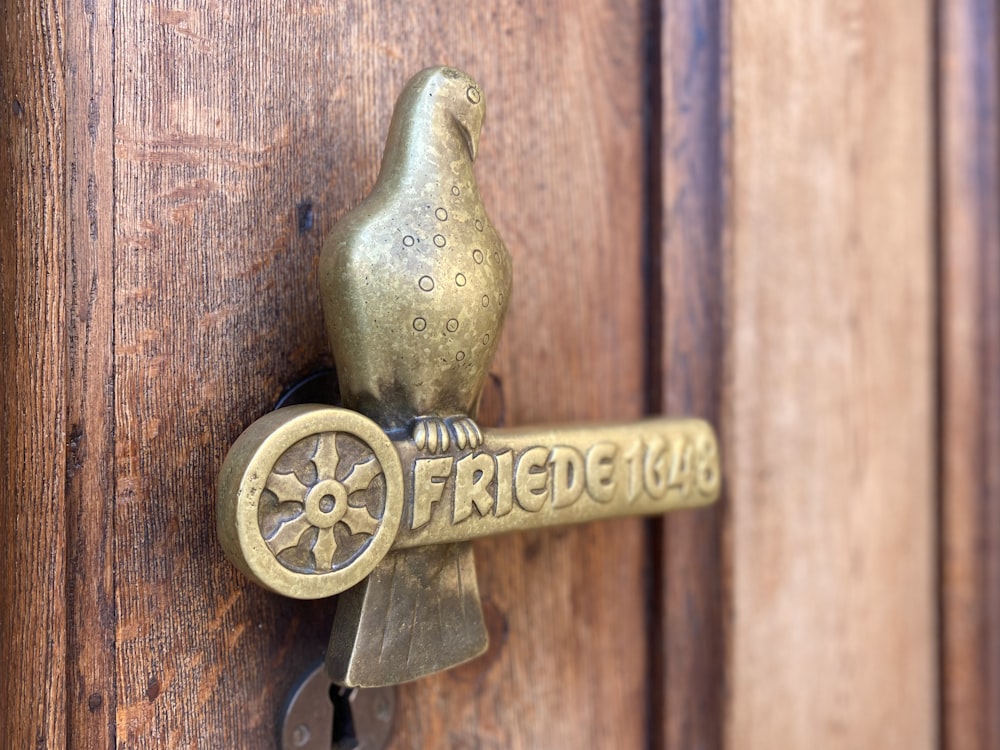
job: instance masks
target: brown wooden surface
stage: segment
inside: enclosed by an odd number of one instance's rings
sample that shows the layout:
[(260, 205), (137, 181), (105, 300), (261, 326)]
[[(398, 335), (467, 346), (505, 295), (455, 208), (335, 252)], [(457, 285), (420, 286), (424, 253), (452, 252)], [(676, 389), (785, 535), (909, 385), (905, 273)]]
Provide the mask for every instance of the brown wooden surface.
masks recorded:
[(931, 2), (734, 0), (732, 23), (732, 246), (727, 265), (727, 345), (724, 446), (728, 482), (732, 601), (727, 744), (735, 748), (933, 748), (937, 741), (935, 546), (934, 296)]
[[(1000, 548), (995, 537), (1000, 479), (1000, 346), (996, 6), (982, 0), (945, 0), (939, 7), (940, 312), (934, 308), (934, 61), (929, 3), (732, 0), (526, 4), (208, 5), (68, 0), (63, 5), (7, 3), (0, 24), (0, 347), (8, 364), (0, 380), (6, 438), (0, 444), (0, 737), (12, 747), (137, 748), (273, 747), (279, 706), (297, 676), (323, 655), (333, 603), (295, 603), (253, 588), (223, 558), (214, 534), (214, 481), (227, 445), (294, 380), (328, 362), (314, 275), (322, 236), (373, 184), (394, 96), (414, 70), (449, 61), (478, 76), (489, 102), (478, 170), (487, 206), (516, 259), (515, 301), (495, 368), (506, 425), (695, 411), (722, 427), (728, 502), (654, 526), (623, 522), (486, 541), (476, 547), (492, 650), (478, 662), (401, 689), (395, 747), (918, 748), (988, 748), (1000, 743)], [(941, 600), (935, 590), (935, 489), (941, 487)], [(935, 335), (941, 334), (940, 426), (935, 420)]]
[[(116, 4), (114, 72), (114, 329), (116, 692), (118, 743), (128, 747), (269, 747), (280, 703), (305, 664), (321, 656), (332, 615), (331, 602), (294, 603), (250, 586), (221, 555), (214, 533), (214, 484), (225, 451), (241, 429), (267, 410), (283, 387), (328, 360), (314, 275), (321, 239), (336, 217), (358, 202), (374, 180), (394, 97), (410, 74), (431, 63), (450, 62), (473, 72), (485, 90), (489, 109), (478, 167), (485, 202), (513, 253), (517, 277), (514, 306), (495, 368), (503, 384), (508, 424), (639, 415), (642, 400), (642, 19), (638, 10), (593, 0), (535, 8), (502, 1), (489, 6), (429, 3), (372, 6)], [(401, 689), (396, 747), (642, 747), (647, 734), (643, 526), (624, 522), (477, 544), (481, 588), (495, 633), (491, 652), (474, 665)]]
[[(660, 194), (662, 215), (659, 240), (661, 247), (660, 299), (653, 305), (662, 311), (662, 341), (656, 347), (660, 370), (652, 374), (659, 389), (654, 407), (669, 415), (699, 415), (719, 427), (721, 414), (723, 322), (726, 302), (723, 269), (727, 222), (726, 180), (728, 92), (727, 82), (728, 0), (683, 0), (662, 3), (661, 35), (662, 117)], [(726, 501), (713, 507), (669, 516), (662, 521), (656, 623), (658, 643), (653, 747), (675, 750), (722, 748), (727, 677), (724, 619), (726, 573), (723, 534)]]
[(942, 475), (941, 480), (943, 737), (946, 750), (983, 750), (1000, 747), (1000, 464), (1000, 133), (997, 120), (1000, 81), (999, 20), (997, 3), (987, 0), (946, 0), (939, 5), (940, 228), (941, 232), (941, 425)]
[(70, 23), (65, 43), (67, 177), (65, 187), (68, 210), (66, 257), (67, 293), (67, 397), (66, 401), (67, 585), (67, 746), (71, 748), (113, 748), (115, 744), (115, 607), (113, 543), (114, 537), (114, 377), (113, 362), (114, 243), (112, 33), (111, 1), (74, 0), (63, 5)]
[(65, 145), (62, 134), (66, 103), (61, 66), (61, 36), (64, 32), (59, 3), (11, 1), (0, 4), (0, 121), (0, 310), (0, 358), (0, 406), (3, 416), (3, 436), (0, 440), (0, 685), (0, 743), (11, 748), (61, 748), (65, 746), (66, 609), (65, 604), (65, 422), (66, 390), (64, 381), (66, 288), (64, 266), (66, 208), (63, 191)]

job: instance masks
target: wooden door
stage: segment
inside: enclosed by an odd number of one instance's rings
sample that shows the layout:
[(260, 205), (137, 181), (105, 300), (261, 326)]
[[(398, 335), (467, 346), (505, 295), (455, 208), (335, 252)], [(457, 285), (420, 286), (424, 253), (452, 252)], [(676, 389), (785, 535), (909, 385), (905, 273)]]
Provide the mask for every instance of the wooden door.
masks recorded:
[(0, 57), (0, 275), (4, 434), (0, 505), (0, 735), (10, 748), (273, 748), (280, 704), (303, 670), (322, 656), (332, 616), (330, 602), (293, 602), (252, 587), (223, 557), (214, 532), (214, 482), (228, 445), (294, 382), (329, 364), (315, 275), (323, 234), (372, 187), (395, 94), (412, 73), (430, 64), (453, 63), (477, 77), (489, 102), (477, 170), (485, 201), (514, 258), (515, 292), (488, 399), (487, 420), (508, 425), (692, 413), (713, 419), (723, 437), (726, 497), (719, 506), (658, 521), (625, 521), (476, 542), (476, 556), (492, 647), (479, 661), (401, 688), (393, 747), (576, 748), (988, 748), (998, 743), (997, 508), (1000, 416), (995, 6), (987, 0), (781, 0), (333, 3), (6, 0)]

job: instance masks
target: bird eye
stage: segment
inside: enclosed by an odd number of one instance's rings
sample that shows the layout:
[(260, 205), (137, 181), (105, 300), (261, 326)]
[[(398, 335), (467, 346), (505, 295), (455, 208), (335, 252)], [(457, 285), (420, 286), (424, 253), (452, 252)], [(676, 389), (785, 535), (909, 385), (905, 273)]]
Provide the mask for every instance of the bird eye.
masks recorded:
[(481, 99), (481, 94), (479, 90), (476, 86), (469, 86), (467, 90), (467, 97), (469, 101), (473, 104), (478, 104)]

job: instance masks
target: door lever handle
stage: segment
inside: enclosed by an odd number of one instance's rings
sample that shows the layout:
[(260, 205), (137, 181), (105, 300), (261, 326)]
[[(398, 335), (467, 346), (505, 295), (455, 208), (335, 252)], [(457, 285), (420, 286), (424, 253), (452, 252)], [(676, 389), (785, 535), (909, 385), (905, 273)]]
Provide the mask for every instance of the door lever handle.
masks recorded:
[(485, 104), (479, 85), (457, 69), (438, 67), (420, 72), (407, 84), (395, 107), (379, 177), (369, 197), (335, 225), (323, 248), (320, 270), (324, 314), (345, 408), (311, 405), (280, 408), (254, 422), (231, 447), (220, 474), (217, 508), (218, 535), (228, 557), (254, 582), (285, 596), (310, 600), (340, 594), (326, 664), (333, 680), (347, 686), (379, 686), (403, 682), (456, 665), (485, 651), (487, 644), (470, 540), (493, 534), (631, 515), (645, 515), (710, 504), (720, 495), (721, 474), (716, 436), (708, 423), (695, 419), (652, 419), (626, 424), (481, 430), (474, 419), (511, 295), (511, 257), (484, 210), (473, 172)]

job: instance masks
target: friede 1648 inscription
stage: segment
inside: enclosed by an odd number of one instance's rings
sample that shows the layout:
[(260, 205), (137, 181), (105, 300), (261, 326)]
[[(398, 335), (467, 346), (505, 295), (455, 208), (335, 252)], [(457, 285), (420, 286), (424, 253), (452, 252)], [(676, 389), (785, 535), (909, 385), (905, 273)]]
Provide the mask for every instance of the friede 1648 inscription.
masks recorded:
[(717, 449), (713, 431), (705, 422), (693, 420), (653, 420), (625, 425), (580, 426), (542, 430), (491, 430), (480, 450), (424, 457), (403, 443), (396, 443), (407, 475), (403, 522), (393, 547), (401, 548), (463, 540), (512, 531), (627, 515), (656, 514), (671, 509), (704, 505), (717, 498), (720, 480)]

